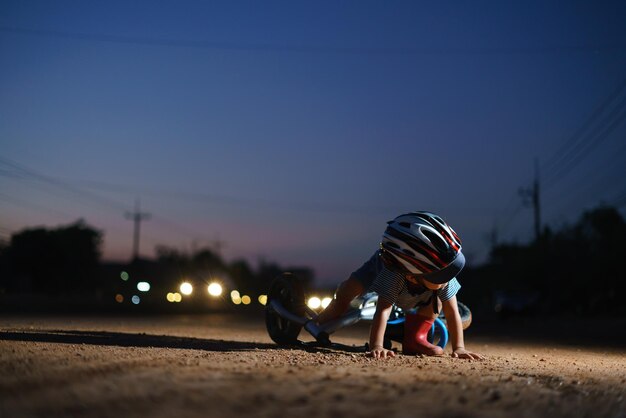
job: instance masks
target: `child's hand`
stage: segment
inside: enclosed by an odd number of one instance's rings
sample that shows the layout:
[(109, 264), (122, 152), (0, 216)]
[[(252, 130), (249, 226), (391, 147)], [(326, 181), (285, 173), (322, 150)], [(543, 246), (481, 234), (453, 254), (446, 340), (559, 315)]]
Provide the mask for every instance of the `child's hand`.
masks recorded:
[(392, 350), (388, 350), (384, 348), (381, 346), (375, 346), (372, 350), (367, 353), (368, 358), (369, 357), (377, 358), (388, 358), (395, 357), (395, 352)]
[(483, 356), (477, 353), (471, 352), (467, 350), (463, 347), (458, 347), (460, 348), (455, 349), (452, 354), (451, 356), (454, 358), (458, 358), (476, 360), (483, 360), (484, 358)]

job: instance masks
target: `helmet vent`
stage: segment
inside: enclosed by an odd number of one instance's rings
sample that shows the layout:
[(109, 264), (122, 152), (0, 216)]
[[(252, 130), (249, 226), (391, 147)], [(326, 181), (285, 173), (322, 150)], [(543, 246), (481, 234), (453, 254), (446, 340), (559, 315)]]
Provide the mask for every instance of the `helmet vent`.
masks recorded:
[(399, 245), (393, 242), (387, 242), (387, 245), (390, 245), (388, 246), (398, 249), (401, 247)]
[(405, 228), (409, 229), (411, 226), (411, 224), (407, 222), (400, 222), (399, 225), (403, 227), (404, 228)]
[(448, 249), (446, 244), (442, 239), (442, 238), (438, 236), (434, 233), (433, 232), (426, 229), (422, 229), (422, 233), (428, 238), (438, 251), (443, 253), (447, 252)]
[(412, 251), (407, 249), (404, 249), (403, 252), (404, 253), (410, 256), (414, 257), (415, 255), (416, 254)]

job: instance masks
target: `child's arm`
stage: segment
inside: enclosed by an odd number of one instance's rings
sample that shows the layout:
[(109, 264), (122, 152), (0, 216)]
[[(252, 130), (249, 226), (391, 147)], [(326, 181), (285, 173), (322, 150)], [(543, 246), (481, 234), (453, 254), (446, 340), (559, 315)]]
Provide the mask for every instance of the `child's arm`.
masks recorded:
[(446, 319), (447, 327), (449, 331), (453, 352), (452, 356), (454, 357), (470, 359), (480, 359), (484, 358), (480, 354), (471, 352), (465, 349), (464, 344), (464, 338), (461, 318), (458, 309), (456, 295), (449, 300), (442, 302), (442, 306)]
[(376, 310), (373, 320), (370, 332), (370, 342), (369, 340), (370, 351), (368, 355), (375, 358), (395, 357), (395, 353), (391, 350), (388, 350), (383, 347), (384, 337), (387, 322), (393, 305), (384, 301), (379, 298), (377, 303)]

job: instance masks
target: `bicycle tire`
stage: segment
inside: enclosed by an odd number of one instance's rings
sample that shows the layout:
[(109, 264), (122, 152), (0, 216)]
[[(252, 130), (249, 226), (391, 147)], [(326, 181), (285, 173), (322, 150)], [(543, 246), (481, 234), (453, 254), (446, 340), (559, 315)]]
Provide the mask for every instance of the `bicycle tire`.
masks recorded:
[(304, 289), (301, 281), (294, 275), (290, 273), (283, 273), (275, 278), (270, 285), (265, 313), (266, 329), (271, 339), (276, 343), (280, 345), (292, 345), (297, 344), (298, 340), (297, 338), (303, 326), (283, 318), (271, 308), (271, 300), (277, 300), (285, 308), (295, 315), (301, 316), (305, 316), (305, 310)]

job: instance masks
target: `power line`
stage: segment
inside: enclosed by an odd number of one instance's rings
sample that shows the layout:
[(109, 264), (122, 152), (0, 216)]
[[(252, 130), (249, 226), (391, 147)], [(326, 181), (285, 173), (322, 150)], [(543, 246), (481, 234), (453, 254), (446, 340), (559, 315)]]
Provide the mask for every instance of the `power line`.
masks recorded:
[(560, 164), (567, 156), (571, 151), (575, 145), (581, 138), (582, 134), (590, 128), (596, 120), (606, 109), (622, 92), (626, 87), (626, 79), (624, 79), (609, 95), (606, 99), (597, 106), (581, 126), (575, 131), (573, 135), (566, 140), (561, 146), (544, 164), (542, 168), (543, 172), (548, 173)]
[[(619, 124), (625, 116), (617, 114), (623, 109), (626, 99), (622, 99), (620, 103), (614, 107), (610, 114), (606, 116), (595, 130), (589, 131), (602, 115), (626, 89), (626, 79), (623, 79), (617, 86), (593, 111), (580, 127), (574, 132), (542, 166), (542, 171), (547, 178), (543, 187), (544, 191), (550, 188), (577, 165), (584, 158), (590, 153), (592, 147), (599, 145)], [(515, 218), (524, 206), (523, 201), (514, 207), (517, 195), (514, 195), (503, 212), (504, 222), (496, 222), (497, 233), (501, 235), (509, 228)], [(520, 189), (521, 196), (536, 197), (537, 203), (539, 198), (538, 183), (538, 174), (533, 187)], [(538, 213), (535, 205), (535, 232), (537, 229)]]
[(568, 165), (562, 168), (560, 172), (561, 176), (554, 177), (552, 183), (546, 185), (546, 189), (552, 186), (562, 178), (562, 176), (570, 172), (581, 161), (585, 158), (620, 125), (623, 120), (626, 119), (626, 111), (621, 112), (618, 116), (617, 113), (620, 110), (626, 109), (626, 96), (621, 104), (620, 108), (611, 113), (610, 117), (613, 117), (613, 121), (590, 142), (587, 145), (575, 158), (570, 161)]
[[(25, 209), (56, 216), (58, 218), (63, 222), (70, 222), (73, 220), (80, 218), (65, 212), (46, 206), (41, 205), (21, 199), (0, 192), (0, 203), (8, 203)], [(103, 229), (108, 231), (112, 230), (118, 233), (127, 233), (127, 230), (110, 225)], [(150, 235), (145, 235), (144, 237), (155, 243), (161, 241)], [(12, 233), (16, 231), (7, 228), (0, 227), (0, 231), (4, 230)]]
[(626, 108), (626, 95), (598, 125), (596, 129), (589, 133), (574, 145), (570, 149), (565, 158), (561, 160), (560, 166), (552, 166), (553, 175), (546, 180), (546, 189), (550, 188), (566, 174), (570, 172), (582, 159), (586, 157), (593, 151), (594, 147), (598, 145), (619, 125), (626, 115), (626, 112), (620, 112)]
[[(76, 195), (86, 197), (103, 205), (113, 209), (123, 211), (127, 210), (127, 206), (115, 200), (104, 198), (103, 197), (73, 186), (56, 178), (49, 176), (5, 158), (0, 157), (0, 164), (3, 164), (8, 167), (9, 177), (12, 171), (14, 177), (18, 177), (20, 176), (25, 179), (34, 179), (48, 184), (63, 190), (68, 191)], [(3, 171), (7, 172), (6, 167)], [(4, 175), (1, 171), (0, 175)]]
[(102, 182), (82, 180), (74, 183), (92, 189), (136, 195), (149, 195), (161, 197), (168, 196), (195, 201), (208, 202), (212, 204), (219, 204), (244, 207), (267, 208), (274, 210), (302, 211), (320, 213), (357, 214), (369, 213), (374, 214), (386, 214), (397, 211), (398, 206), (375, 206), (340, 204), (327, 205), (319, 202), (287, 201), (272, 200), (259, 198), (249, 198), (238, 196), (192, 192), (185, 192), (162, 189), (149, 189)]
[(450, 47), (424, 47), (420, 48), (408, 47), (383, 48), (367, 47), (338, 47), (315, 45), (298, 45), (263, 43), (248, 43), (226, 42), (138, 37), (96, 34), (2, 26), (0, 31), (18, 34), (69, 39), (84, 41), (90, 41), (147, 46), (178, 47), (238, 51), (296, 53), (321, 53), (367, 55), (519, 55), (606, 52), (626, 50), (626, 44), (622, 43), (595, 45), (563, 45), (532, 47), (476, 47), (472, 48)]
[[(66, 181), (43, 174), (16, 162), (0, 157), (0, 165), (8, 166), (9, 170), (0, 171), (0, 176), (8, 177), (20, 180), (36, 180), (52, 186), (56, 189), (71, 192), (74, 197), (80, 197), (89, 199), (94, 202), (98, 202), (98, 208), (102, 208), (103, 204), (106, 208), (113, 209), (117, 213), (121, 212), (128, 213), (127, 206), (115, 200), (104, 198), (102, 196), (86, 191), (82, 188), (76, 187)], [(182, 227), (162, 217), (157, 217), (158, 222), (162, 224), (167, 224), (176, 229), (184, 235), (197, 235), (197, 231), (192, 232), (188, 229)], [(51, 193), (51, 189), (43, 188), (44, 191)]]
[(28, 209), (44, 213), (48, 215), (52, 214), (56, 216), (65, 220), (70, 219), (75, 217), (65, 212), (43, 206), (33, 203), (2, 193), (0, 193), (0, 203), (2, 201)]
[[(74, 192), (88, 193), (83, 189), (93, 189), (108, 192), (121, 193), (134, 196), (155, 196), (161, 198), (166, 196), (213, 204), (218, 204), (248, 208), (265, 208), (273, 210), (282, 210), (302, 212), (346, 214), (352, 215), (359, 214), (366, 214), (387, 215), (391, 213), (395, 213), (400, 205), (391, 205), (387, 206), (379, 205), (347, 204), (328, 204), (310, 201), (303, 201), (254, 198), (212, 193), (187, 192), (164, 189), (154, 189), (117, 184), (102, 181), (66, 179), (47, 176), (49, 181), (53, 181), (71, 187)], [(120, 209), (125, 212), (129, 211), (126, 205), (116, 200), (108, 200), (116, 205), (116, 209)], [(154, 220), (158, 219), (167, 223), (176, 228), (181, 229), (180, 225), (165, 219), (155, 213)], [(0, 165), (3, 160), (11, 161), (0, 157)], [(91, 195), (103, 199), (100, 195), (92, 194)]]
[[(126, 208), (126, 206), (112, 199), (107, 199), (93, 193), (85, 191), (59, 179), (49, 176), (18, 163), (5, 158), (0, 157), (0, 176), (6, 177), (22, 181), (35, 180), (50, 186), (42, 190), (53, 194), (50, 185), (53, 189), (72, 193), (74, 197), (86, 198), (99, 203), (98, 208), (104, 206), (117, 212)], [(21, 200), (15, 197), (0, 193), (0, 202), (5, 201), (21, 207), (45, 213), (49, 215), (53, 214), (62, 219), (67, 220), (76, 217), (65, 212)], [(138, 256), (139, 244), (139, 224), (142, 220), (146, 220), (149, 214), (139, 212), (136, 207), (136, 211), (130, 214), (134, 216), (135, 224), (133, 250), (134, 259)], [(158, 220), (162, 223), (172, 225), (182, 231), (184, 235), (197, 235), (197, 232), (191, 232), (187, 229), (168, 221), (164, 218), (159, 217)], [(122, 229), (109, 226), (106, 229), (115, 231), (121, 233)], [(151, 242), (159, 242), (160, 241), (150, 236), (146, 236)], [(8, 168), (1, 168), (2, 165)], [(129, 210), (125, 212), (129, 214)]]
[(556, 217), (560, 216), (565, 209), (574, 206), (575, 203), (584, 198), (587, 203), (597, 204), (603, 196), (596, 194), (592, 203), (588, 195), (593, 189), (603, 193), (607, 192), (611, 187), (616, 185), (614, 180), (622, 177), (624, 163), (623, 158), (626, 147), (626, 142), (620, 149), (615, 151), (604, 163), (601, 170), (597, 170), (591, 173), (587, 173), (581, 177), (577, 178), (573, 186), (564, 191), (560, 196), (565, 196), (565, 198), (558, 197), (560, 205), (555, 209), (554, 206), (551, 211), (551, 223), (554, 223)]

